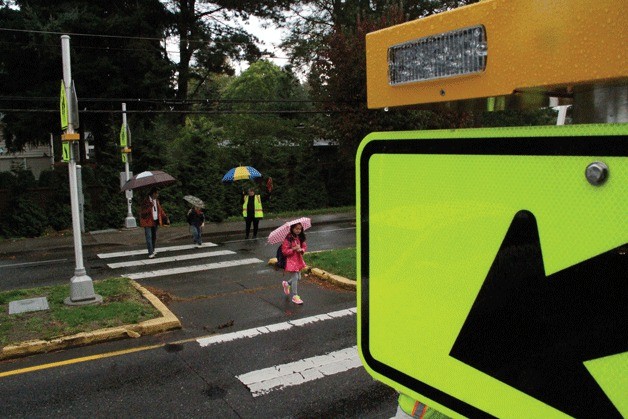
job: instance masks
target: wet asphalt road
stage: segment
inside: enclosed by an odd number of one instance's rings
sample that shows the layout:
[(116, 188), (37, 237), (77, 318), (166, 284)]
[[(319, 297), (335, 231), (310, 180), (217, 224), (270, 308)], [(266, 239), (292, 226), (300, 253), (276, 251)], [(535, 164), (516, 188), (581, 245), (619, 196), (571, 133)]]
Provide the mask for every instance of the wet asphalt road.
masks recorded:
[[(117, 341), (0, 363), (0, 387), (4, 417), (297, 417), (392, 417), (396, 408), (396, 395), (392, 389), (373, 380), (361, 366), (300, 384), (286, 386), (258, 396), (237, 378), (244, 374), (344, 350), (356, 346), (356, 314), (268, 334), (202, 347), (198, 340), (208, 336), (238, 332), (354, 308), (356, 304), (354, 291), (343, 290), (312, 278), (302, 279), (299, 292), (306, 304), (298, 307), (288, 301), (281, 291), (282, 274), (265, 263), (273, 256), (277, 247), (264, 244), (263, 240), (242, 240), (239, 234), (225, 234), (205, 238), (215, 247), (158, 253), (157, 259), (209, 251), (226, 251), (234, 253), (207, 258), (216, 263), (258, 258), (259, 262), (210, 270), (148, 277), (136, 281), (166, 296), (169, 309), (182, 321), (183, 329), (158, 335)], [(8, 254), (0, 260), (0, 290), (58, 284), (69, 280), (74, 272), (74, 252), (68, 248), (40, 250), (22, 253), (13, 258)], [(91, 246), (83, 252), (87, 272), (94, 280), (148, 271), (146, 266), (111, 268), (109, 264), (145, 260), (145, 254), (104, 259), (97, 255), (119, 251), (114, 245)], [(308, 244), (311, 251), (355, 246), (355, 224), (348, 222), (313, 227), (308, 233)], [(192, 259), (156, 265), (159, 270), (176, 268), (191, 269), (200, 262)], [(189, 244), (188, 238), (159, 244), (157, 248)]]

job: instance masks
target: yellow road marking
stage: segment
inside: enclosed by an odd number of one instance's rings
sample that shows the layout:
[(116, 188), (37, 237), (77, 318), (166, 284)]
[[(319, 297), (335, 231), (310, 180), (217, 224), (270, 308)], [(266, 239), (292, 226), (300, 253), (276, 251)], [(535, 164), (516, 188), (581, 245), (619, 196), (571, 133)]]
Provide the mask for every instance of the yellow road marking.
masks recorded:
[(101, 359), (133, 353), (157, 348), (165, 346), (165, 343), (156, 345), (141, 347), (125, 350), (112, 352), (84, 357), (58, 362), (46, 364), (10, 371), (0, 373), (0, 378), (9, 376), (22, 374), (46, 369), (53, 368)]
[(112, 352), (89, 356), (64, 361), (24, 368), (0, 373), (0, 378), (32, 372), (47, 369), (54, 368), (85, 362), (112, 357), (159, 348), (171, 344), (171, 345), (180, 344), (196, 341), (198, 338), (191, 338), (168, 343), (160, 343), (160, 344)]

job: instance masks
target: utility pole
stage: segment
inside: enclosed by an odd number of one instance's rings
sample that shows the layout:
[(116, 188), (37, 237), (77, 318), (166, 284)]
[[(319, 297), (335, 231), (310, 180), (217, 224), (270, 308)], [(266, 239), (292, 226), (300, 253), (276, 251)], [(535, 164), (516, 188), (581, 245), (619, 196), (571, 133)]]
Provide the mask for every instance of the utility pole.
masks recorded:
[[(62, 92), (62, 103), (63, 105), (63, 93), (65, 93), (66, 115), (67, 127), (62, 139), (70, 142), (68, 167), (73, 231), (76, 265), (74, 275), (71, 279), (70, 296), (63, 301), (67, 305), (84, 305), (102, 302), (102, 297), (94, 293), (93, 281), (87, 274), (83, 262), (83, 258), (81, 238), (81, 229), (79, 215), (78, 183), (77, 178), (77, 167), (75, 157), (76, 151), (74, 145), (78, 142), (79, 134), (75, 133), (75, 116), (79, 110), (73, 108), (77, 102), (73, 99), (67, 100), (75, 93), (72, 84), (70, 57), (70, 38), (67, 34), (61, 36), (64, 92)], [(63, 107), (62, 105), (62, 122), (64, 120)]]
[[(130, 173), (129, 164), (131, 145), (131, 140), (127, 123), (126, 103), (122, 103), (122, 109), (123, 123), (121, 133), (122, 158), (125, 164), (126, 181), (128, 182), (131, 176)], [(134, 217), (132, 213), (132, 206), (133, 190), (127, 190), (125, 192), (127, 200), (127, 216), (125, 219), (125, 228), (133, 228), (137, 227), (136, 219)]]

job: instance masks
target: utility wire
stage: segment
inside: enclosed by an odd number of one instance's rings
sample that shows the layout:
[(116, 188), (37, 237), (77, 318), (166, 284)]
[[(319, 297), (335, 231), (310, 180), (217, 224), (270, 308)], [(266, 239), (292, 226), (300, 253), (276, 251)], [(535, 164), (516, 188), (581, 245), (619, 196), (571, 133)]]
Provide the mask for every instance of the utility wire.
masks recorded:
[[(31, 30), (24, 29), (2, 28), (0, 26), (0, 31), (9, 32), (31, 33), (55, 35), (66, 35), (82, 37), (110, 38), (115, 39), (144, 40), (166, 42), (166, 38), (150, 37), (139, 37), (116, 35), (92, 34), (83, 33), (61, 32), (53, 31)], [(255, 43), (250, 41), (244, 42), (222, 41), (212, 40), (211, 42), (219, 44), (248, 45), (255, 45)], [(183, 38), (185, 42), (205, 44), (209, 40)]]
[[(183, 100), (177, 99), (160, 99), (138, 98), (80, 98), (78, 102), (83, 103), (113, 102), (118, 103), (143, 103), (173, 105), (196, 104), (244, 103), (338, 103), (338, 101), (305, 99), (279, 99), (275, 100), (265, 99), (187, 99)], [(17, 96), (0, 96), (0, 101), (30, 101), (53, 102), (58, 102), (60, 97), (39, 97)], [(355, 103), (358, 101), (344, 101), (341, 103)]]
[[(259, 110), (174, 110), (128, 110), (124, 111), (129, 114), (211, 114), (215, 115), (226, 114), (316, 114), (320, 113), (324, 114), (333, 113), (355, 113), (363, 111), (361, 109), (351, 109), (342, 110), (271, 110), (267, 111)], [(0, 112), (35, 113), (59, 113), (59, 109), (22, 109), (0, 108)], [(77, 111), (81, 114), (94, 113), (99, 113), (120, 114), (125, 113), (121, 110), (84, 110)]]

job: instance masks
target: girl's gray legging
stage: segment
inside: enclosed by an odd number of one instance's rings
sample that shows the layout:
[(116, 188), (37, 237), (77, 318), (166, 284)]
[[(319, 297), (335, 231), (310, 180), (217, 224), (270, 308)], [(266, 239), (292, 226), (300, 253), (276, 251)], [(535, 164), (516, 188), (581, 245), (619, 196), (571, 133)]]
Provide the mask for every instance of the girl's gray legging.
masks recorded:
[(290, 276), (290, 278), (287, 282), (290, 284), (291, 288), (291, 295), (296, 295), (298, 294), (297, 289), (299, 280), (301, 275), (300, 272), (292, 272)]

